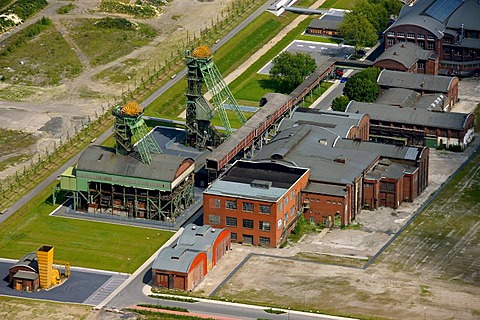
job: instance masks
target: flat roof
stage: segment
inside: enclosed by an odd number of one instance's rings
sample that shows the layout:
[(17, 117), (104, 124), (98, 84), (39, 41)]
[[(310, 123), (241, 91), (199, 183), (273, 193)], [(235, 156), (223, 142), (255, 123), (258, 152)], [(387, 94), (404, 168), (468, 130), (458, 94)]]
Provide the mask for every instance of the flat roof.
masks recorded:
[(310, 182), (304, 190), (305, 192), (322, 194), (327, 195), (338, 196), (343, 197), (347, 195), (347, 191), (345, 187), (336, 185), (318, 183), (316, 182)]

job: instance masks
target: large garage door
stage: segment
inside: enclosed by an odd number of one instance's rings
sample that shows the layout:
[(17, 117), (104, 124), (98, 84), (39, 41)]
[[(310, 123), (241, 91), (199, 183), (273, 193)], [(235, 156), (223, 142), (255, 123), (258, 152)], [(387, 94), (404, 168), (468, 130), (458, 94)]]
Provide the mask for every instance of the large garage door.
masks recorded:
[(174, 289), (185, 290), (186, 290), (185, 283), (185, 277), (183, 276), (175, 276), (174, 278), (173, 276), (174, 282)]
[(243, 239), (242, 243), (245, 244), (253, 245), (253, 236), (251, 235), (243, 235)]

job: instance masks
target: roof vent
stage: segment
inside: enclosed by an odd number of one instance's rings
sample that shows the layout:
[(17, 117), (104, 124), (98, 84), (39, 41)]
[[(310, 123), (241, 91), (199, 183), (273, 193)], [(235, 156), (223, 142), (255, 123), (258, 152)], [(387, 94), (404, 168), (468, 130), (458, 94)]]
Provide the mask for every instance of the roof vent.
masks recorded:
[(319, 143), (322, 145), (327, 145), (327, 139), (323, 139), (323, 138), (319, 140)]
[(104, 155), (103, 153), (102, 153), (97, 160), (99, 163), (101, 161)]
[(403, 42), (401, 45), (402, 48), (405, 48), (405, 44)]
[(217, 230), (214, 228), (212, 228), (211, 231), (213, 233)]
[(257, 180), (253, 180), (251, 183), (251, 187), (254, 188), (264, 189), (268, 189), (272, 186), (272, 182), (271, 181)]
[(192, 228), (192, 230), (195, 230), (196, 229), (196, 225), (193, 225)]
[(335, 162), (345, 164), (348, 162), (348, 158), (343, 156), (339, 156), (335, 158), (334, 161)]
[(424, 86), (425, 82), (423, 80), (420, 85), (422, 88)]
[(394, 50), (393, 55), (397, 55), (397, 52), (395, 51)]

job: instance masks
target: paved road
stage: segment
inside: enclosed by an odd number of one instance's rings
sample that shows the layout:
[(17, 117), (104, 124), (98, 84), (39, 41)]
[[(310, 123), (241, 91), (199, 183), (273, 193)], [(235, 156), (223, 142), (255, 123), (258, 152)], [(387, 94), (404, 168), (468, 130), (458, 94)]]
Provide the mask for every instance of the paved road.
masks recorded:
[[(263, 5), (258, 8), (253, 14), (248, 17), (225, 36), (219, 41), (211, 47), (212, 51), (214, 52), (234, 36), (256, 18), (269, 7), (271, 1), (266, 1)], [(180, 72), (176, 74), (176, 77), (170, 80), (164, 85), (143, 101), (141, 104), (142, 107), (145, 107), (149, 105), (170, 88), (179, 81), (183, 81), (186, 74), (187, 68), (183, 68)]]

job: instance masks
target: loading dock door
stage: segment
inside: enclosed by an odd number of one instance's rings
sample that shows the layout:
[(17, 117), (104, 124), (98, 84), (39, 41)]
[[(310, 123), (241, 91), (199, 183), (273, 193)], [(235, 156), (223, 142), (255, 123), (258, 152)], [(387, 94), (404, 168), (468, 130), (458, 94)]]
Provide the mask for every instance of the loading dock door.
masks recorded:
[(253, 236), (251, 235), (243, 235), (243, 244), (246, 244), (253, 245)]

